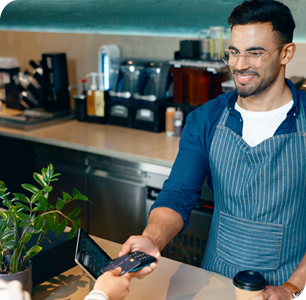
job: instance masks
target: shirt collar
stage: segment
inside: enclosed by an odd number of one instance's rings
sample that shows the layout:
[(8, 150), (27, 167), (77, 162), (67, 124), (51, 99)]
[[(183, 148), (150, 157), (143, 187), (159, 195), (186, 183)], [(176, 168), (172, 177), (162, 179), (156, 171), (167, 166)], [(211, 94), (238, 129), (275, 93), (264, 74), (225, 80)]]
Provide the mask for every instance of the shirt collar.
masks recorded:
[[(286, 79), (285, 80), (285, 81), (287, 85), (290, 89), (292, 93), (293, 99), (293, 106), (290, 112), (296, 112), (296, 114), (299, 110), (299, 94), (297, 89), (293, 83), (290, 80)], [(231, 93), (229, 96), (227, 105), (229, 110), (234, 114), (236, 112), (234, 108), (235, 107), (235, 103), (237, 99), (238, 95), (236, 91), (236, 90), (233, 91), (229, 93)]]

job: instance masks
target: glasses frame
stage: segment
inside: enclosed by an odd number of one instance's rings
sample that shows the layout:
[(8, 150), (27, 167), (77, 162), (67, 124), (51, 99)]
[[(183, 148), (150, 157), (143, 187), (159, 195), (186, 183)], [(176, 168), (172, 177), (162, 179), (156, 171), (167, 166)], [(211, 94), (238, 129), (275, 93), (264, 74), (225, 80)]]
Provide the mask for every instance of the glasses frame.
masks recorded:
[(233, 65), (229, 65), (224, 59), (223, 54), (226, 50), (227, 51), (233, 50), (228, 48), (226, 49), (220, 54), (221, 56), (222, 61), (227, 65), (232, 67), (236, 66), (240, 57), (243, 57), (247, 65), (252, 68), (258, 68), (260, 67), (262, 62), (262, 58), (268, 55), (281, 48), (288, 43), (285, 43), (283, 44), (277, 48), (269, 51), (259, 56), (258, 58), (260, 58), (260, 62), (259, 62), (258, 66), (254, 66), (249, 64), (246, 59), (246, 54), (249, 52), (255, 51), (257, 50), (246, 51), (245, 53), (241, 54), (237, 54), (236, 57), (237, 59), (235, 64)]

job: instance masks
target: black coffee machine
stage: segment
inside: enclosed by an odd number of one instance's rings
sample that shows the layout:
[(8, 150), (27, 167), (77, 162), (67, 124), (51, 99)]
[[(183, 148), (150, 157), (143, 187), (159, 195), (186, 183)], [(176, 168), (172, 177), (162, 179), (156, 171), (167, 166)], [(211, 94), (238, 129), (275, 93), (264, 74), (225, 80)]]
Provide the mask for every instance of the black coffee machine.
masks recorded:
[(48, 110), (52, 110), (57, 112), (62, 111), (70, 110), (70, 97), (68, 87), (69, 86), (66, 53), (47, 53), (42, 55), (42, 59), (41, 64), (43, 70), (42, 83), (42, 87), (44, 96), (43, 107)]
[(170, 64), (162, 62), (129, 60), (123, 61), (119, 69), (118, 75), (119, 77), (118, 84), (115, 91), (110, 89), (109, 94), (109, 107), (108, 116), (109, 124), (122, 126), (156, 132), (160, 132), (165, 130), (165, 116), (167, 92), (171, 83)]

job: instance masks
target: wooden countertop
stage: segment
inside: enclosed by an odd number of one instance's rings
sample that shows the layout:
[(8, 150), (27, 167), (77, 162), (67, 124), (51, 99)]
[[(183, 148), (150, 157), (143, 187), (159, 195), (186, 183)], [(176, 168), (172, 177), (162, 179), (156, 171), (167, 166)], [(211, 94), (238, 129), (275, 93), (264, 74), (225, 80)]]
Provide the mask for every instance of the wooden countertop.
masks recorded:
[[(130, 286), (130, 294), (125, 300), (195, 300), (215, 300), (220, 299), (235, 300), (235, 292), (232, 280), (219, 274), (214, 273), (162, 257), (158, 264), (158, 266), (152, 273), (141, 280), (136, 278), (132, 278)], [(94, 283), (92, 279), (78, 266), (77, 266), (33, 288), (32, 296), (34, 300), (82, 300), (92, 288)], [(113, 258), (117, 257), (122, 245), (99, 238), (94, 237), (95, 241)]]
[(109, 156), (132, 161), (156, 164), (171, 168), (177, 154), (179, 141), (179, 137), (167, 137), (165, 132), (156, 133), (116, 126), (81, 122), (74, 120), (64, 122), (29, 131), (25, 131), (4, 127), (0, 127), (0, 135), (13, 137), (32, 141), (47, 144)]

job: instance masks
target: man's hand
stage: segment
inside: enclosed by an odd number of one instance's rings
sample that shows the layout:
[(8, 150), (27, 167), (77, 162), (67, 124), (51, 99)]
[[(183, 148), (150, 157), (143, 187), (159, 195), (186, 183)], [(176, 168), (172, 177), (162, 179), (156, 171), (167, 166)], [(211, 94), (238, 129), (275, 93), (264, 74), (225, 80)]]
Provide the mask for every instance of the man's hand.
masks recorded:
[(93, 288), (93, 290), (101, 290), (106, 293), (109, 297), (110, 300), (122, 300), (126, 298), (128, 296), (129, 292), (129, 285), (131, 277), (130, 273), (125, 273), (124, 275), (120, 276), (122, 269), (119, 267), (111, 271), (106, 272), (100, 276), (99, 277), (96, 282)]
[[(137, 251), (141, 251), (157, 258), (157, 263), (161, 255), (159, 251), (158, 246), (149, 238), (145, 236), (132, 236), (122, 245), (122, 249), (118, 256), (122, 256), (131, 252)], [(144, 278), (144, 277), (150, 273), (155, 269), (157, 265), (156, 263), (153, 263), (149, 266), (145, 267), (142, 269), (138, 271), (131, 273), (134, 276), (140, 279)]]
[(252, 299), (253, 300), (291, 300), (293, 297), (291, 291), (285, 287), (281, 286), (267, 286), (267, 288), (260, 294)]

